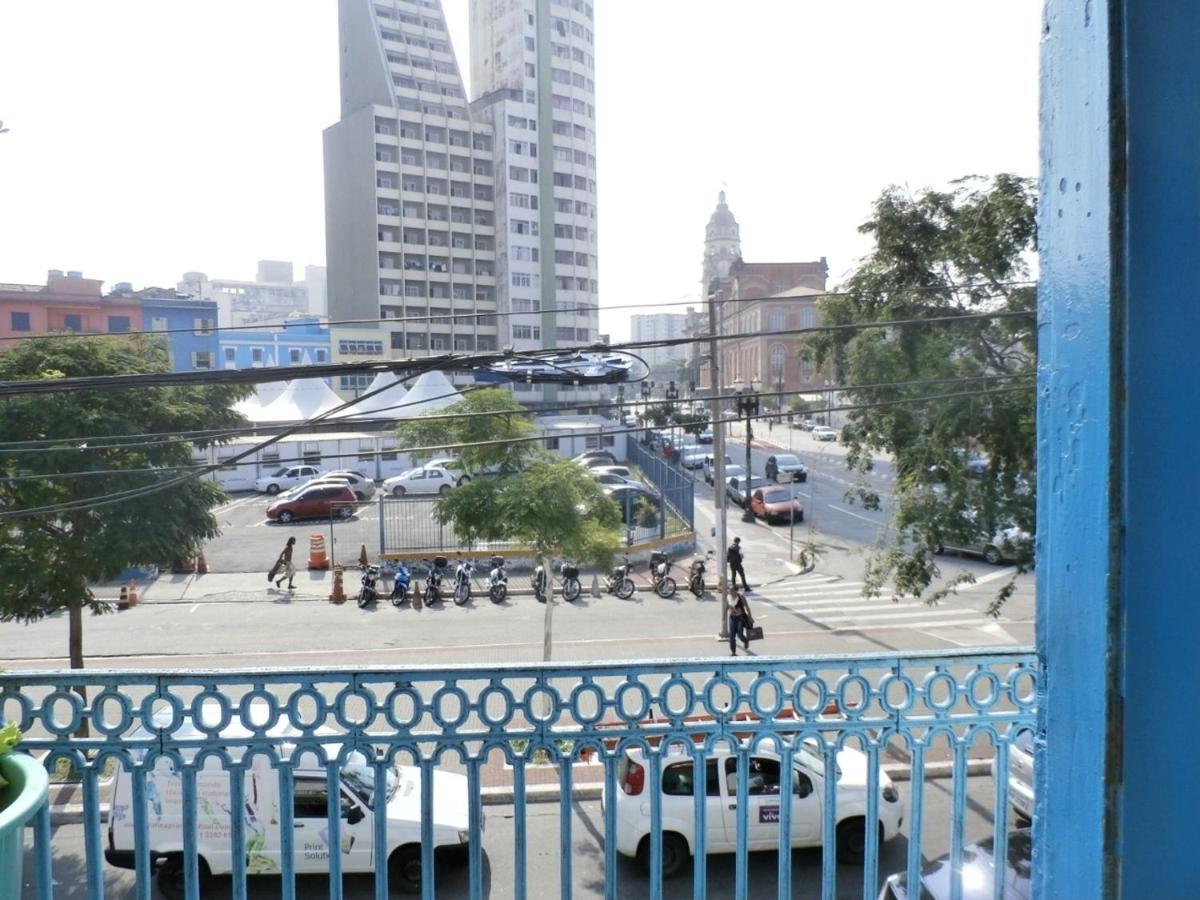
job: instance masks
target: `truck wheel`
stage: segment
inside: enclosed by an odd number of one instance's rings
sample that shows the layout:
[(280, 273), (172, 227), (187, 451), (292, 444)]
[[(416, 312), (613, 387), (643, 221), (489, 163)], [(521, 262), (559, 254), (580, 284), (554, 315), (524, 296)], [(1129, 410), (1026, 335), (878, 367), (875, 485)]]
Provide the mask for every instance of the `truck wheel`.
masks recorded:
[(389, 862), (389, 880), (399, 891), (406, 893), (419, 893), (421, 889), (421, 858), (420, 845), (410, 844), (398, 848), (391, 856)]
[[(184, 870), (184, 859), (182, 854), (172, 854), (165, 857), (159, 868), (156, 881), (160, 892), (168, 900), (183, 900), (186, 894)], [(200, 890), (203, 895), (211, 879), (211, 875), (207, 864), (202, 857), (198, 857)]]

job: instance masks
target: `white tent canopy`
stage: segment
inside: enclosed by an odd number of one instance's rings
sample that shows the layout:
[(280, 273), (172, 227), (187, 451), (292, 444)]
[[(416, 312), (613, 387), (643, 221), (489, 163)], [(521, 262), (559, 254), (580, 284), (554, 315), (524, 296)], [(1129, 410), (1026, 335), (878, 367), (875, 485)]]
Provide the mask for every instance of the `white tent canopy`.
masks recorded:
[(267, 382), (258, 384), (254, 394), (235, 404), (234, 409), (252, 421), (258, 420), (262, 410), (280, 397), (286, 390), (289, 383), (281, 381), (277, 382)]
[(252, 418), (258, 422), (287, 422), (307, 420), (342, 405), (344, 401), (319, 378), (293, 380), (287, 384), (287, 388), (270, 404), (260, 409), (258, 414)]
[(421, 375), (413, 385), (404, 399), (404, 405), (388, 413), (399, 418), (408, 418), (443, 409), (462, 400), (463, 396), (441, 371), (430, 371)]
[(396, 418), (406, 414), (405, 404), (406, 389), (396, 374), (390, 371), (384, 371), (377, 374), (368, 388), (362, 393), (369, 394), (378, 390), (378, 394), (370, 396), (337, 414), (335, 418)]

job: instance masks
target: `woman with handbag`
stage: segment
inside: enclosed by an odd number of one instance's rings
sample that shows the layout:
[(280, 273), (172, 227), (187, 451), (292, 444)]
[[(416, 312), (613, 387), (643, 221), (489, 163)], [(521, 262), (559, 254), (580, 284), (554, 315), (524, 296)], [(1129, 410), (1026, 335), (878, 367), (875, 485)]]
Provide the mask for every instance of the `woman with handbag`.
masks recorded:
[(749, 644), (748, 629), (753, 626), (753, 618), (750, 612), (747, 600), (742, 593), (736, 591), (734, 600), (729, 606), (729, 624), (728, 631), (731, 656), (736, 656), (736, 641), (740, 633), (744, 649), (748, 650)]

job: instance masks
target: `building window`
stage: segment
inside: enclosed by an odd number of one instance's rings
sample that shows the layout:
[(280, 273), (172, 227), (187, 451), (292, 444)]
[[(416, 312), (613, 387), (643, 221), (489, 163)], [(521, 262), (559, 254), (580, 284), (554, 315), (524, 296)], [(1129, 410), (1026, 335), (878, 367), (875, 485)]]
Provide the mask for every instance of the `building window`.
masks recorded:
[(27, 332), (31, 330), (30, 315), (28, 312), (11, 312), (11, 330), (15, 332)]
[(224, 350), (224, 356), (226, 363), (236, 363), (236, 349), (233, 347), (226, 347)]
[(345, 375), (339, 377), (339, 386), (342, 391), (358, 391), (365, 390), (370, 384), (373, 379), (372, 375), (356, 374), (354, 375)]
[(545, 444), (545, 449), (552, 451), (557, 451), (559, 448), (559, 438), (546, 438), (544, 442)]
[(202, 335), (206, 335), (210, 334), (213, 327), (213, 320), (206, 318), (193, 319), (193, 329), (196, 334)]
[(338, 345), (339, 353), (343, 355), (382, 355), (383, 349), (383, 345), (381, 340), (339, 340)]
[(806, 308), (801, 310), (800, 317), (800, 328), (812, 328), (816, 326), (817, 312), (814, 308)]
[(122, 333), (130, 331), (130, 318), (127, 316), (108, 316), (107, 320), (108, 326), (109, 333)]
[(201, 351), (191, 353), (192, 369), (203, 370), (211, 369), (213, 365), (212, 353), (207, 351)]
[(77, 314), (69, 314), (64, 316), (64, 329), (69, 331), (78, 332), (82, 331), (82, 322), (81, 315)]
[(154, 316), (151, 321), (151, 330), (157, 332), (166, 331), (168, 328), (168, 321), (166, 317), (160, 316)]
[(768, 327), (771, 332), (779, 332), (785, 330), (787, 326), (786, 321), (786, 312), (782, 310), (773, 310), (768, 313)]
[(301, 363), (301, 351), (297, 348), (293, 348), (289, 350), (289, 361), (291, 365), (295, 365)]
[(264, 350), (261, 348), (252, 348), (251, 355), (252, 363), (261, 364), (264, 359)]
[(317, 363), (323, 363), (327, 362), (327, 351), (322, 348), (315, 351)]

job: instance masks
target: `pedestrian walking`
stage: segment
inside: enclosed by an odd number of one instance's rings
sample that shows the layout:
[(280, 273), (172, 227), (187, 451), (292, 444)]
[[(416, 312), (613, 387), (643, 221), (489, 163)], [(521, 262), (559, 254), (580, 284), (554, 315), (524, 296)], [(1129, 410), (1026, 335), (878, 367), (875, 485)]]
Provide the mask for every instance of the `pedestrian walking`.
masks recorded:
[(742, 586), (744, 590), (749, 590), (743, 566), (743, 555), (740, 544), (740, 537), (735, 537), (733, 543), (727, 550), (727, 559), (731, 574), (730, 580), (732, 587), (736, 589), (737, 581), (737, 577), (740, 575), (742, 582)]
[(280, 576), (275, 581), (276, 587), (280, 587), (285, 577), (289, 580), (287, 590), (292, 591), (294, 587), (293, 581), (295, 573), (295, 569), (292, 559), (294, 545), (297, 539), (293, 536), (288, 539), (285, 546), (275, 564), (269, 577), (274, 579), (275, 575)]
[(734, 601), (729, 605), (729, 616), (728, 631), (731, 656), (736, 656), (736, 641), (740, 635), (744, 649), (748, 651), (749, 645), (748, 629), (753, 626), (753, 619), (745, 596), (741, 592), (736, 592)]

